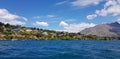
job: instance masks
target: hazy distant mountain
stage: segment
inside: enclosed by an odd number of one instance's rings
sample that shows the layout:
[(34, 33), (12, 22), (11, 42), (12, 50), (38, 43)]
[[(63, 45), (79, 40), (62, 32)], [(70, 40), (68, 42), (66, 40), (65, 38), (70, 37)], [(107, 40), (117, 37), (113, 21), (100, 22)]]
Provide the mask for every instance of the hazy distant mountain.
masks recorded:
[(81, 31), (82, 34), (90, 35), (89, 34), (100, 36), (104, 36), (115, 37), (120, 37), (120, 24), (117, 22), (109, 24), (104, 24), (98, 25), (94, 27), (85, 29), (86, 30)]

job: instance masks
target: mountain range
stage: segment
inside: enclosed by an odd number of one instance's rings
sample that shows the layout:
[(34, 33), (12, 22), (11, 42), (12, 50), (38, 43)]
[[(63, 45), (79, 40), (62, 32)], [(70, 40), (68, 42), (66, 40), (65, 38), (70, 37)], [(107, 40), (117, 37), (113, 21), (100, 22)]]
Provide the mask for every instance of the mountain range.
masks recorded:
[(88, 28), (80, 32), (81, 33), (87, 35), (94, 35), (101, 36), (106, 37), (104, 36), (111, 37), (120, 37), (120, 24), (117, 22), (113, 22), (115, 23), (111, 23), (107, 24), (109, 23), (105, 24), (98, 25), (94, 27)]

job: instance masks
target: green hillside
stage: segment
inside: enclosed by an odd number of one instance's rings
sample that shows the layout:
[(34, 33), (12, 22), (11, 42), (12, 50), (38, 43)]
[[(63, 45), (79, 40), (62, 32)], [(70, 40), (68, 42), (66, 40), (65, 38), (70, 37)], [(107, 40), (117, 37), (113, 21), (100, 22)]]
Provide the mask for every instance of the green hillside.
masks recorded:
[(0, 40), (111, 40), (116, 39), (118, 38), (105, 37), (101, 37), (93, 35), (84, 35), (80, 33), (73, 33), (63, 32), (51, 30), (41, 29), (37, 28), (25, 27), (17, 25), (18, 26), (7, 24), (5, 24), (0, 22)]

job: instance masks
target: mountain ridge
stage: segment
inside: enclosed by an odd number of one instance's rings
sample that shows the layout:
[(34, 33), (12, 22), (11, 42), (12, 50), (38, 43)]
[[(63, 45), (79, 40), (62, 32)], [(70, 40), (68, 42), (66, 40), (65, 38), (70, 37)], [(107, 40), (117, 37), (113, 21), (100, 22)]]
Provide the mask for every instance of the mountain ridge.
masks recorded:
[(81, 33), (87, 35), (91, 35), (89, 34), (93, 35), (102, 36), (115, 37), (120, 37), (120, 24), (117, 22), (113, 22), (115, 23), (111, 23), (107, 24), (109, 23), (105, 24), (101, 24), (94, 27), (88, 28), (80, 32)]

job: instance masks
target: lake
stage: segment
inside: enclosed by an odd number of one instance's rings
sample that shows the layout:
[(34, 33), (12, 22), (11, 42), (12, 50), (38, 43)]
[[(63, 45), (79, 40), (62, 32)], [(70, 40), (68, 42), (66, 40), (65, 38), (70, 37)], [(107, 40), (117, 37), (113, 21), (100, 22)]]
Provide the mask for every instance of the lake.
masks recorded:
[(104, 41), (84, 40), (72, 40), (68, 41), (62, 40), (54, 40), (52, 41), (48, 40), (34, 41), (30, 40), (32, 41), (0, 41), (0, 59), (120, 59), (120, 41), (118, 40)]

